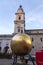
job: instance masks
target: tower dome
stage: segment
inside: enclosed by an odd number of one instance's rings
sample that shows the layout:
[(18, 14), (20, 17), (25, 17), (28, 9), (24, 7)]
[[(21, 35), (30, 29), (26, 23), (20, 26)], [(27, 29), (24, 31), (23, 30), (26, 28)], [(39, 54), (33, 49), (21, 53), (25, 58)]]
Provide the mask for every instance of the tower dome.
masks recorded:
[(24, 11), (21, 5), (20, 5), (17, 11), (17, 13), (24, 13)]

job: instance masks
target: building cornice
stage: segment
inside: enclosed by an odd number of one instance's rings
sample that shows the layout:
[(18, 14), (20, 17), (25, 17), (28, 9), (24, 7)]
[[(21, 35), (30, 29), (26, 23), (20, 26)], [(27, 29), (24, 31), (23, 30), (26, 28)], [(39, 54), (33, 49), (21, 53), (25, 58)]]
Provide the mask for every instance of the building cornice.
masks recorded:
[(43, 29), (29, 29), (31, 30), (25, 29), (25, 31), (43, 31)]
[(14, 35), (10, 34), (0, 34), (0, 37), (12, 37)]

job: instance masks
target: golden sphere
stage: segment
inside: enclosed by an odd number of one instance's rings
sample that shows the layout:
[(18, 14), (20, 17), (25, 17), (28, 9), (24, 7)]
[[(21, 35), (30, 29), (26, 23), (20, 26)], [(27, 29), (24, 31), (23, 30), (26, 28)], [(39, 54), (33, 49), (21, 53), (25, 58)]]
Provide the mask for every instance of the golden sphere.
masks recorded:
[(30, 36), (26, 34), (17, 34), (12, 38), (11, 42), (11, 46), (12, 52), (18, 55), (24, 55), (30, 52), (32, 48), (32, 42)]

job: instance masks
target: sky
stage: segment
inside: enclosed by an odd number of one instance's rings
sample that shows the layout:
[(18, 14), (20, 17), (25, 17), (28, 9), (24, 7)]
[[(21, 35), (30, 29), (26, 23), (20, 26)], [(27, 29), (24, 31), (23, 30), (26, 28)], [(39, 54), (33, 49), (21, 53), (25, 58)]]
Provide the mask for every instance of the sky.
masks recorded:
[(25, 29), (28, 30), (33, 29), (31, 30), (36, 29), (43, 29), (43, 0), (0, 0), (0, 34), (12, 34), (14, 31), (14, 27), (15, 13), (16, 13), (18, 8), (19, 8), (20, 5), (22, 5), (22, 7), (25, 13)]

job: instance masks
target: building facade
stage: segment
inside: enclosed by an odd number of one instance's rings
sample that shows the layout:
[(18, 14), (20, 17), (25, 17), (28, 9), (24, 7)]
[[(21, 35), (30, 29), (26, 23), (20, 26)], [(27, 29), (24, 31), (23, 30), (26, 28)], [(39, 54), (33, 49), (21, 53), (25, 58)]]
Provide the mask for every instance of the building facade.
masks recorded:
[(11, 34), (7, 35), (0, 35), (0, 53), (1, 51), (3, 54), (4, 50), (4, 49), (7, 45), (9, 48), (9, 52), (11, 53), (10, 43), (12, 38), (15, 34), (23, 33), (27, 34), (31, 37), (32, 41), (32, 49), (30, 53), (33, 55), (35, 55), (36, 51), (38, 51), (43, 50), (43, 29), (40, 29), (28, 30), (25, 29), (25, 13), (22, 7), (23, 6), (20, 6), (15, 14), (16, 17), (14, 21), (14, 33), (10, 35)]

